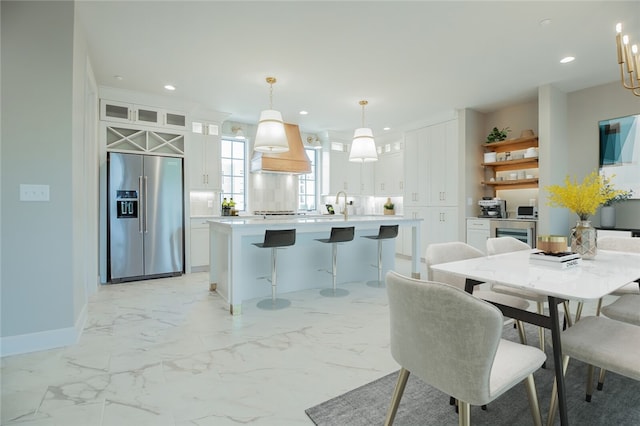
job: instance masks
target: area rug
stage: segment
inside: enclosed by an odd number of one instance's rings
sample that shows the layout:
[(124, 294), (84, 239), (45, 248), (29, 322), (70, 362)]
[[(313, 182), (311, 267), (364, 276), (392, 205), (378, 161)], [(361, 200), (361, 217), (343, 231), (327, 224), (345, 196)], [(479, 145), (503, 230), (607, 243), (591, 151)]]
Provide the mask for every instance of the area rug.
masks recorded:
[[(586, 364), (571, 359), (566, 377), (568, 416), (571, 425), (640, 425), (640, 382), (607, 372), (603, 391), (594, 391), (592, 402), (585, 402)], [(398, 376), (395, 372), (304, 411), (316, 425), (355, 426), (383, 425)], [(453, 407), (449, 405), (449, 397), (411, 374), (402, 398), (394, 425), (457, 425), (458, 418)], [(529, 425), (533, 423), (524, 385), (518, 385), (488, 405), (485, 412), (479, 407), (471, 407), (472, 425)], [(543, 421), (546, 422), (554, 374), (552, 355), (549, 347), (547, 366), (534, 374)], [(529, 345), (537, 345), (535, 327), (526, 327)], [(506, 328), (505, 337), (516, 341), (515, 332)], [(556, 424), (560, 423), (556, 414)]]

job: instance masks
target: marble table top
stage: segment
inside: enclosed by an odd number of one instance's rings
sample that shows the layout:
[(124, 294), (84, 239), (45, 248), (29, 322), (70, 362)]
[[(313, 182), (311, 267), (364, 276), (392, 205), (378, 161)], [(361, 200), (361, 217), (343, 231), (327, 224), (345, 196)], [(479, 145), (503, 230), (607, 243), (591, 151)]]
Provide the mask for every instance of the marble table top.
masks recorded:
[(521, 251), (441, 264), (432, 266), (433, 269), (451, 273), (480, 281), (534, 291), (543, 294), (568, 299), (582, 301), (598, 299), (640, 277), (640, 254), (614, 251), (599, 250), (594, 260), (583, 260), (579, 266), (563, 270), (553, 266), (546, 266), (530, 262), (530, 251)]

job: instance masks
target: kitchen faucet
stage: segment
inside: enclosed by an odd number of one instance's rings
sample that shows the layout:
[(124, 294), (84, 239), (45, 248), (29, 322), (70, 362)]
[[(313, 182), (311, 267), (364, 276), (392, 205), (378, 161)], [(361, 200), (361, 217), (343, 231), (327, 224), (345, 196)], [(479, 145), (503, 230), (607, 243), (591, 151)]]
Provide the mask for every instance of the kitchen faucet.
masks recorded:
[(344, 195), (344, 209), (342, 213), (343, 213), (345, 222), (348, 218), (347, 203), (347, 195), (345, 191), (340, 191), (336, 194), (336, 198), (335, 203), (338, 204), (339, 202), (340, 193)]

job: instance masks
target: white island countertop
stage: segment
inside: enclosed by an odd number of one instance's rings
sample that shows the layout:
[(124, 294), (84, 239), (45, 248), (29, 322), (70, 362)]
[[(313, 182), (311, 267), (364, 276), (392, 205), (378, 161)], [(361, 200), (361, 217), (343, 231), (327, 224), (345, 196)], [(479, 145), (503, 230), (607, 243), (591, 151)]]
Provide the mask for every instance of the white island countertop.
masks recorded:
[[(363, 236), (377, 235), (380, 225), (397, 225), (411, 228), (412, 254), (412, 276), (420, 278), (420, 219), (407, 218), (397, 215), (380, 215), (350, 216), (346, 222), (342, 214), (330, 215), (311, 215), (267, 217), (254, 216), (248, 217), (238, 216), (213, 218), (208, 220), (210, 233), (210, 282), (223, 299), (228, 300), (230, 312), (235, 315), (241, 314), (243, 301), (269, 296), (271, 287), (261, 278), (270, 275), (270, 250), (262, 249), (252, 244), (264, 241), (265, 230), (296, 229), (296, 242), (294, 246), (287, 247), (278, 258), (278, 294), (312, 288), (321, 289), (331, 285), (331, 276), (324, 271), (331, 268), (331, 245), (319, 243), (317, 239), (328, 238), (332, 227), (355, 227), (355, 237), (353, 241), (340, 243), (338, 282), (364, 282), (377, 277), (377, 269), (371, 266), (377, 259), (377, 243)], [(385, 273), (395, 265), (395, 239), (384, 242), (383, 269)]]

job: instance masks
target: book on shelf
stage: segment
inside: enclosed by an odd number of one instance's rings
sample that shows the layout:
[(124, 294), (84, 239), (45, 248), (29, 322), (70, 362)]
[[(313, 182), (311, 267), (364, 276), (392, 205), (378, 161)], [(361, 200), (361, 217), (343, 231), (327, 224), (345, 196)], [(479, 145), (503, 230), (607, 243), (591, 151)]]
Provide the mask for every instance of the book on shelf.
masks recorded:
[(581, 256), (577, 253), (568, 252), (554, 253), (548, 253), (540, 251), (538, 252), (531, 253), (530, 258), (531, 262), (537, 265), (546, 266), (562, 269), (566, 269), (580, 265), (582, 261)]

